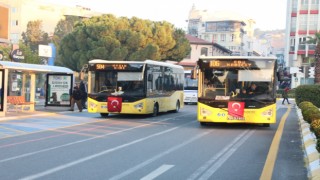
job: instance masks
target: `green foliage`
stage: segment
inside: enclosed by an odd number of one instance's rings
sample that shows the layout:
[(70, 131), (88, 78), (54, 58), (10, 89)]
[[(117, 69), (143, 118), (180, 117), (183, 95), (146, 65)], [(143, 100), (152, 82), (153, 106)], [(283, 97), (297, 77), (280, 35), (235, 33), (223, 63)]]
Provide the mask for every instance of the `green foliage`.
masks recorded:
[(298, 104), (298, 105), (300, 109), (304, 110), (309, 107), (311, 106), (315, 106), (310, 102), (308, 101), (304, 101)]
[(9, 61), (10, 60), (10, 56), (11, 48), (9, 45), (4, 44), (0, 44), (0, 51), (4, 52), (3, 53), (3, 57), (4, 55), (3, 60), (5, 61)]
[(41, 62), (41, 58), (39, 57), (37, 52), (33, 52), (30, 47), (21, 42), (19, 44), (19, 49), (23, 51), (25, 59), (21, 62), (27, 63), (34, 64), (40, 64)]
[(38, 45), (41, 44), (47, 45), (50, 41), (50, 39), (47, 32), (42, 31), (42, 22), (41, 20), (37, 20), (35, 21), (30, 21), (28, 22), (26, 32), (24, 32), (22, 33), (22, 37), (23, 43), (27, 46), (34, 52), (38, 52)]
[(155, 22), (148, 20), (144, 20), (134, 17), (130, 19), (123, 17), (117, 18), (110, 14), (108, 15), (96, 16), (89, 19), (85, 19), (76, 23), (72, 32), (64, 36), (59, 46), (58, 51), (59, 52), (57, 65), (63, 65), (78, 72), (84, 64), (93, 59), (117, 60), (134, 61), (142, 61), (148, 59), (157, 60), (161, 61), (166, 60), (181, 61), (190, 51), (190, 46), (189, 42), (185, 37), (185, 33), (179, 29), (175, 29), (173, 25), (167, 22)]
[(313, 121), (312, 122), (310, 127), (311, 131), (313, 131), (317, 138), (319, 138), (320, 136), (320, 119), (316, 119)]
[(320, 107), (320, 96), (317, 95), (320, 93), (320, 85), (301, 85), (297, 87), (295, 93), (295, 100), (297, 104), (301, 103), (303, 101), (308, 101), (310, 102), (317, 107)]
[(313, 114), (315, 114), (319, 113), (319, 112), (318, 108), (310, 107), (310, 108), (303, 111), (302, 112), (302, 113), (304, 120), (310, 123), (311, 123), (312, 119), (311, 118)]

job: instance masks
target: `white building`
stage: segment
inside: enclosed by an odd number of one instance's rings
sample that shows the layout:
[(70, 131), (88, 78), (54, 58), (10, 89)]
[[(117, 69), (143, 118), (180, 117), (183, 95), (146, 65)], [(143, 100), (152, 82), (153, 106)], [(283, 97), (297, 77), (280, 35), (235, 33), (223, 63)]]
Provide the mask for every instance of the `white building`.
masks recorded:
[(27, 25), (29, 21), (41, 20), (43, 25), (42, 30), (46, 32), (50, 35), (52, 35), (57, 24), (57, 23), (67, 15), (77, 16), (82, 17), (89, 17), (97, 15), (101, 15), (101, 13), (94, 12), (87, 8), (79, 6), (75, 7), (70, 7), (47, 3), (42, 0), (0, 0), (0, 8), (6, 10), (1, 12), (0, 13), (0, 17), (7, 17), (7, 27), (2, 27), (0, 30), (0, 34), (9, 34), (6, 36), (0, 36), (0, 42), (4, 42), (6, 43), (10, 42), (14, 44), (17, 44), (21, 38), (21, 34), (26, 31)]

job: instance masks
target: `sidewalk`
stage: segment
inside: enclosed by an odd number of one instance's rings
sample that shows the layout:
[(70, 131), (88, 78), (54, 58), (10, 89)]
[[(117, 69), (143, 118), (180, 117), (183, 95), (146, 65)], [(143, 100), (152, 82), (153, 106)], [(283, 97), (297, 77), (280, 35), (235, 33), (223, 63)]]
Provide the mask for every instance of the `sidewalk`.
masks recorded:
[[(44, 104), (39, 104), (35, 106), (35, 111), (31, 112), (25, 111), (26, 112), (18, 111), (14, 111), (12, 110), (5, 113), (7, 114), (3, 117), (0, 117), (0, 121), (8, 120), (19, 119), (27, 117), (36, 116), (42, 116), (51, 114), (62, 113), (73, 113), (71, 112), (73, 111), (68, 111), (69, 108), (67, 107), (45, 107)], [(73, 112), (78, 112), (77, 106), (75, 106), (75, 110)], [(86, 111), (86, 109), (85, 109), (82, 111)]]

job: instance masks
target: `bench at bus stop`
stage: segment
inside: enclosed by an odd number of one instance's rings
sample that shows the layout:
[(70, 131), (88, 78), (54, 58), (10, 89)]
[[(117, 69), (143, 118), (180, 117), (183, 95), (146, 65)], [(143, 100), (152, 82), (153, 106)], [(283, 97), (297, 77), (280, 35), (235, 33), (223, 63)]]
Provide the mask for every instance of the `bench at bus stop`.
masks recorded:
[(27, 102), (25, 101), (25, 97), (23, 96), (7, 96), (7, 101), (9, 110), (11, 108), (15, 110), (16, 112), (20, 111), (24, 112), (22, 111), (33, 111), (34, 109), (34, 104), (36, 103), (32, 102)]

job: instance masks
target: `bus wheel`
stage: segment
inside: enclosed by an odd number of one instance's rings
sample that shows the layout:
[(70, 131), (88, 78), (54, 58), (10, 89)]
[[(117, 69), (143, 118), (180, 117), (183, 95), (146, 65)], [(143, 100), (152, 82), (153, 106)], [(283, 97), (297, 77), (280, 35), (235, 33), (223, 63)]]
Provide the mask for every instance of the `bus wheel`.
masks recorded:
[(101, 117), (107, 117), (109, 114), (110, 113), (100, 113)]
[(180, 101), (178, 100), (176, 104), (176, 109), (173, 111), (176, 113), (178, 113), (180, 109)]
[(158, 115), (158, 110), (159, 112), (158, 105), (159, 104), (154, 104), (154, 106), (152, 116), (155, 117)]
[(270, 124), (268, 123), (263, 123), (263, 127), (270, 127)]
[(208, 124), (205, 122), (200, 122), (201, 127), (202, 126), (206, 126)]

